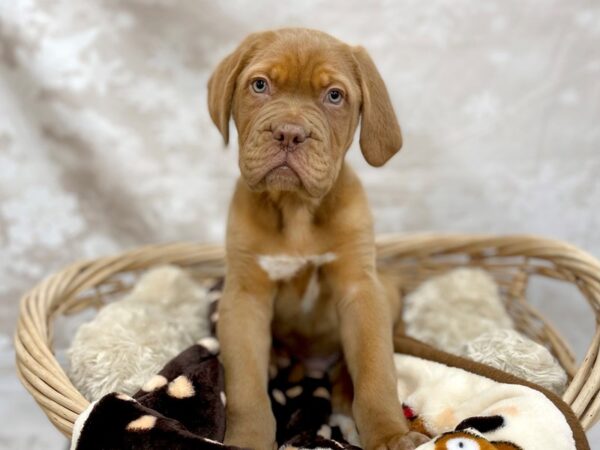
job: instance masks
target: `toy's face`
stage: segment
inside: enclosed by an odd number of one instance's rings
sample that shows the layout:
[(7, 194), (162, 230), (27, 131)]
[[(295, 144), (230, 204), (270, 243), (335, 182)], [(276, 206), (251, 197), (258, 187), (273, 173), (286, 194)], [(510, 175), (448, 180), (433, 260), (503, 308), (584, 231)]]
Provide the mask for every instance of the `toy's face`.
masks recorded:
[(476, 438), (475, 436), (471, 436), (465, 433), (461, 433), (457, 436), (453, 434), (447, 437), (443, 437), (435, 442), (435, 449), (446, 450), (496, 450), (496, 448), (488, 441), (482, 438)]
[(418, 450), (521, 450), (521, 448), (509, 442), (491, 442), (481, 436), (465, 431), (454, 432), (446, 433), (434, 440), (419, 447)]

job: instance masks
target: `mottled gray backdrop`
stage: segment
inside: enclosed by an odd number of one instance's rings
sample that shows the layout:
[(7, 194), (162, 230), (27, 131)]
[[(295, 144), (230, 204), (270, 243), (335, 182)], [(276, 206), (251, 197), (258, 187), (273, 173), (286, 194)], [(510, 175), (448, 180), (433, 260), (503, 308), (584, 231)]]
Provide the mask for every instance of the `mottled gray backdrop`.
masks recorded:
[[(354, 147), (349, 156), (364, 180), (374, 209), (378, 231), (457, 231), (502, 233), (531, 232), (567, 240), (600, 256), (600, 3), (595, 0), (384, 0), (210, 1), (186, 0), (0, 0), (0, 400), (0, 448), (29, 449), (62, 448), (63, 442), (15, 380), (11, 342), (20, 294), (42, 277), (74, 260), (102, 255), (143, 244), (171, 240), (222, 241), (227, 204), (237, 172), (235, 147), (225, 150), (206, 110), (206, 84), (211, 68), (250, 31), (289, 25), (315, 27), (369, 50), (387, 82), (405, 134), (405, 149), (383, 169), (369, 168)], [(584, 303), (568, 288), (542, 283), (531, 292), (535, 302), (550, 312), (581, 355), (588, 342), (593, 322)], [(600, 432), (596, 431), (596, 446), (600, 446)]]

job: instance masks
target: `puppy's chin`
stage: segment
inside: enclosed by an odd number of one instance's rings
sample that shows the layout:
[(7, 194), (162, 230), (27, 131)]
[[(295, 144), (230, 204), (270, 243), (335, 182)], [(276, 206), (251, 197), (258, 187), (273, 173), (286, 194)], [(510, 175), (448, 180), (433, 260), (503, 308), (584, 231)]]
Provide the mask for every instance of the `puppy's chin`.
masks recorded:
[(276, 192), (281, 191), (299, 191), (302, 187), (302, 183), (300, 178), (296, 172), (292, 168), (287, 165), (282, 165), (269, 171), (264, 178), (265, 186), (267, 190)]
[(250, 189), (255, 192), (268, 192), (276, 195), (283, 193), (292, 193), (303, 199), (317, 199), (322, 197), (328, 192), (328, 188), (314, 186), (310, 184), (305, 184), (296, 171), (288, 166), (280, 166), (268, 171), (260, 181), (253, 183), (246, 177), (242, 177)]
[(339, 161), (333, 161), (323, 146), (319, 143), (312, 143), (311, 147), (306, 146), (291, 153), (282, 152), (278, 147), (255, 145), (241, 146), (239, 162), (242, 177), (249, 189), (256, 192), (291, 192), (303, 198), (316, 199), (324, 197), (332, 186), (340, 167)]
[(297, 194), (300, 197), (311, 197), (311, 196), (304, 187), (301, 179), (295, 171), (288, 166), (282, 166), (273, 169), (266, 173), (260, 181), (252, 183), (246, 177), (242, 177), (250, 189), (255, 192), (268, 192), (274, 194), (279, 194), (284, 192)]

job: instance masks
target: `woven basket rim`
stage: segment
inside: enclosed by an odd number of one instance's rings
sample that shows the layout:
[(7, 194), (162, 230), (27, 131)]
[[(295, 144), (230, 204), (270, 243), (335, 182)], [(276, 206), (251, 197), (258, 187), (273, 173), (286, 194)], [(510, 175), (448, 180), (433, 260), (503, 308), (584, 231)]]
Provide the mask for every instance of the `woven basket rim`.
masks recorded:
[[(20, 313), (15, 335), (16, 363), (18, 377), (55, 426), (66, 436), (70, 437), (75, 419), (90, 404), (75, 388), (54, 356), (52, 345), (52, 323), (55, 315), (61, 313), (68, 302), (76, 303), (77, 294), (93, 287), (119, 273), (146, 269), (160, 264), (169, 263), (185, 266), (223, 263), (225, 251), (221, 245), (186, 242), (175, 242), (138, 247), (113, 256), (77, 262), (48, 277), (29, 290), (21, 299)], [(570, 244), (557, 240), (529, 234), (508, 235), (446, 233), (429, 232), (412, 234), (387, 234), (376, 237), (378, 259), (395, 258), (411, 259), (417, 262), (436, 256), (462, 254), (485, 257), (519, 257), (544, 260), (552, 263), (558, 270), (563, 271), (585, 296), (596, 318), (596, 329), (586, 354), (563, 397), (571, 407), (585, 429), (590, 427), (599, 419), (600, 411), (600, 332), (600, 262), (588, 253)]]

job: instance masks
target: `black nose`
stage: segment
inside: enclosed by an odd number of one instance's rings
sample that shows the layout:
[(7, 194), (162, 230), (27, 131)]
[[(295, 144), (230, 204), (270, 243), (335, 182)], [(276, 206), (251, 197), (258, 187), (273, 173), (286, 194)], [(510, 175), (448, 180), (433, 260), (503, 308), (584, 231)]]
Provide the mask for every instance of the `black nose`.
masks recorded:
[(294, 150), (296, 147), (298, 145), (305, 141), (307, 137), (307, 132), (303, 127), (299, 125), (286, 123), (278, 126), (274, 129), (273, 134), (273, 138), (277, 141), (287, 150)]

